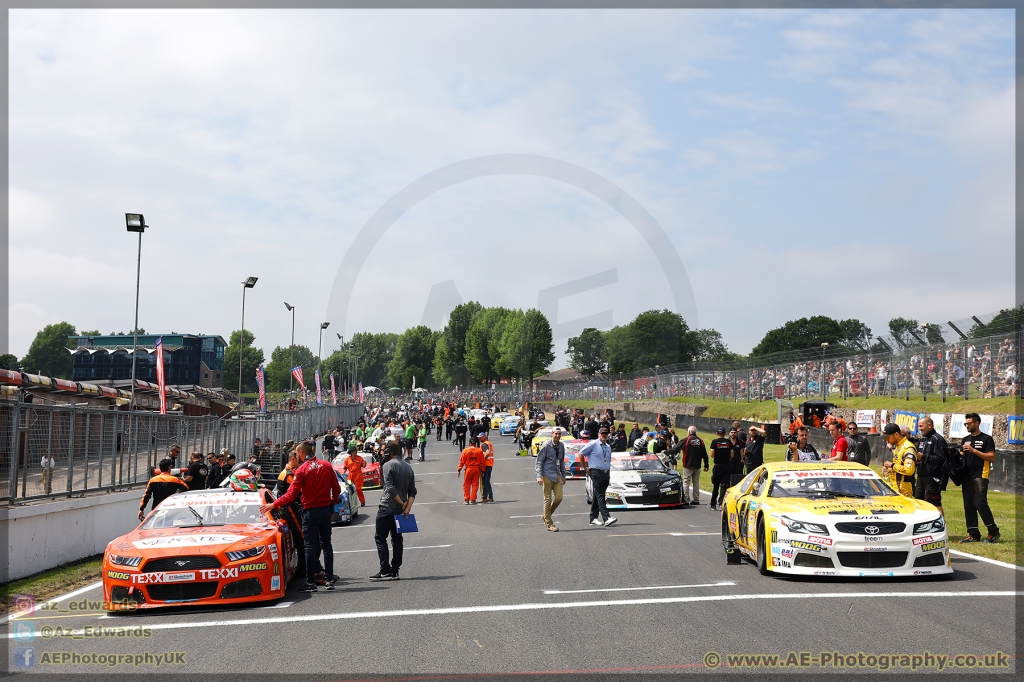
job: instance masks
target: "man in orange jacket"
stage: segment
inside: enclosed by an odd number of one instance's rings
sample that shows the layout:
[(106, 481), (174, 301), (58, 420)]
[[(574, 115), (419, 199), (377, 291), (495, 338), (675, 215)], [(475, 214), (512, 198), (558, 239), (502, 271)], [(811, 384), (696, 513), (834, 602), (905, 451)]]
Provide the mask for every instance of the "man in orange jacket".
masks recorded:
[(363, 493), (363, 485), (364, 481), (363, 472), (363, 468), (366, 464), (365, 460), (358, 454), (358, 447), (353, 440), (348, 447), (348, 455), (342, 464), (347, 471), (349, 479), (355, 486), (360, 505), (365, 505), (365, 499)]
[(477, 498), (480, 478), (485, 466), (483, 451), (478, 446), (478, 439), (474, 437), (469, 440), (469, 446), (462, 451), (456, 475), (460, 476), (464, 468), (466, 474), (463, 480), (464, 504), (477, 504)]

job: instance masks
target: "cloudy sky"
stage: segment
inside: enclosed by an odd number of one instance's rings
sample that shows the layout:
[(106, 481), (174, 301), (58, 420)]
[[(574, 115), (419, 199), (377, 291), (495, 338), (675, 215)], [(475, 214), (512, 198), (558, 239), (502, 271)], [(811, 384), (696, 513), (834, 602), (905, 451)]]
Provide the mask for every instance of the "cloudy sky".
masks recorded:
[[(617, 325), (650, 308), (679, 309), (668, 288), (669, 277), (688, 277), (697, 303), (689, 324), (719, 329), (732, 350), (746, 353), (768, 329), (800, 316), (859, 317), (878, 334), (893, 315), (942, 322), (1013, 305), (1014, 269), (1014, 20), (1012, 11), (316, 10), (10, 10), (10, 175), (11, 351), (21, 356), (43, 325), (67, 319), (79, 329), (130, 331), (133, 318), (136, 240), (124, 230), (123, 213), (143, 212), (151, 228), (143, 237), (140, 325), (148, 331), (228, 334), (240, 324), (241, 280), (253, 274), (261, 279), (246, 299), (246, 324), (266, 353), (289, 340), (291, 319), (282, 301), (297, 305), (296, 341), (316, 350), (318, 324), (326, 319), (325, 355), (339, 345), (334, 332), (400, 331), (423, 320), (431, 287), (450, 280), (447, 297), (513, 307), (537, 307), (539, 291), (613, 269), (616, 281), (560, 300), (559, 324), (607, 310)], [(414, 204), (382, 236), (357, 274), (347, 319), (328, 318), (328, 301), (346, 251), (373, 213), (407, 185), (447, 164), (489, 154), (533, 154), (575, 164), (616, 184), (651, 213), (679, 254), (686, 272), (669, 273), (630, 222), (602, 200), (569, 184), (531, 174), (470, 178)]]

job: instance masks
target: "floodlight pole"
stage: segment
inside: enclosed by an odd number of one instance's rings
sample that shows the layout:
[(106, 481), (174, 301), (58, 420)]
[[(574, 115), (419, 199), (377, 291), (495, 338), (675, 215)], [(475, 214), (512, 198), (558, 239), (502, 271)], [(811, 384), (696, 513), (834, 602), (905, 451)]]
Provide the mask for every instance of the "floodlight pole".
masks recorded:
[(294, 366), (294, 341), (295, 319), (295, 307), (285, 302), (283, 303), (292, 314), (292, 326), (290, 352), (289, 373), (289, 395), (293, 389), (293, 377), (290, 369)]
[(142, 234), (147, 226), (143, 214), (132, 214), (126, 213), (126, 223), (127, 231), (138, 233), (137, 272), (135, 311), (135, 318), (133, 329), (133, 345), (131, 379), (131, 397), (129, 407), (129, 412), (133, 411), (135, 401), (136, 367), (138, 324), (138, 317), (140, 286), (141, 262), (141, 244)]
[(245, 294), (247, 289), (254, 287), (257, 280), (257, 277), (250, 277), (241, 283), (243, 287), (240, 340), (239, 361), (238, 404), (238, 414), (241, 414), (243, 405), (242, 390), (242, 382), (244, 347), (244, 316)]

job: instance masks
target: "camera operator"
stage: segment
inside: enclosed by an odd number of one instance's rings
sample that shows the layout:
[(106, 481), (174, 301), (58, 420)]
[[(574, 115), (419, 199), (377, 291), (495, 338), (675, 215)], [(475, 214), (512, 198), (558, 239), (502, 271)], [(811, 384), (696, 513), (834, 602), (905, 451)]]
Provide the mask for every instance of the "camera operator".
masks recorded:
[(820, 461), (822, 458), (813, 445), (808, 442), (808, 427), (801, 425), (796, 428), (796, 441), (790, 440), (788, 447), (787, 457), (787, 461)]
[(917, 483), (914, 493), (915, 498), (933, 504), (942, 514), (941, 493), (945, 488), (948, 477), (946, 468), (947, 454), (947, 442), (934, 428), (933, 420), (928, 417), (923, 417), (920, 423), (921, 438), (918, 443), (918, 472)]

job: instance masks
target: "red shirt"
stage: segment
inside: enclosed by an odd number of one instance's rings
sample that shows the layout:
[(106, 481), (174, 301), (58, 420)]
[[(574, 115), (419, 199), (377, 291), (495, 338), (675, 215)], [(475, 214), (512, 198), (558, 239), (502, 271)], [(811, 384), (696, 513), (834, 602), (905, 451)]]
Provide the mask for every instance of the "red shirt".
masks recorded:
[(341, 487), (336, 474), (330, 462), (324, 460), (312, 459), (304, 462), (296, 471), (292, 482), (286, 493), (272, 503), (275, 508), (279, 508), (290, 503), (301, 495), (301, 502), (303, 509), (310, 509), (331, 506), (340, 494)]
[(848, 461), (848, 442), (845, 436), (840, 435), (835, 441), (831, 450), (831, 456), (839, 461)]

